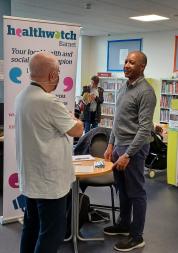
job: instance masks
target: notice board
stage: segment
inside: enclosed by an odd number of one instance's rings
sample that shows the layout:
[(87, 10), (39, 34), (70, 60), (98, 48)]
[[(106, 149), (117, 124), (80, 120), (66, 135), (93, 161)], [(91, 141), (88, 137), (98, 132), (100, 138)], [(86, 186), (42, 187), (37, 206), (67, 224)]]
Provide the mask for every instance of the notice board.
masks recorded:
[(116, 40), (108, 41), (107, 54), (107, 71), (123, 71), (123, 67), (124, 65), (125, 59), (129, 52), (134, 51), (141, 51), (142, 47), (142, 39), (131, 39), (127, 40)]

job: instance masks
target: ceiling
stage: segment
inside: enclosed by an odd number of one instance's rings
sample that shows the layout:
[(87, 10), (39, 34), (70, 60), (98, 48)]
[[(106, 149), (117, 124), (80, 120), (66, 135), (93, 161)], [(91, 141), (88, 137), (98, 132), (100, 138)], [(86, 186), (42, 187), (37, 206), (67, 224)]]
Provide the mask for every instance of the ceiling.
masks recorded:
[[(82, 25), (81, 34), (91, 36), (111, 35), (122, 34), (163, 31), (178, 30), (178, 0), (11, 0), (11, 15), (29, 18), (34, 18), (52, 20), (60, 21), (61, 22), (76, 23)], [(153, 22), (141, 22), (128, 19), (132, 16), (145, 15), (147, 14), (155, 14), (168, 17), (170, 18), (170, 20)]]

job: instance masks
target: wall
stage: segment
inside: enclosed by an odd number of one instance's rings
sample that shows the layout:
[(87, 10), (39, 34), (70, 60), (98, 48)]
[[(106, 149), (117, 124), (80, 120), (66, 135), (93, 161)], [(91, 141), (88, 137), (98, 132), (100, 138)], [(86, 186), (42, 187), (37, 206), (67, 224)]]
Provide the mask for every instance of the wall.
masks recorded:
[[(81, 84), (82, 86), (86, 85), (90, 83), (90, 78), (93, 74), (91, 69), (92, 69), (91, 61), (91, 57), (93, 57), (93, 54), (90, 53), (92, 52), (91, 45), (92, 37), (86, 36), (82, 36), (81, 49)], [(96, 73), (95, 71), (94, 69), (94, 73)]]
[(0, 35), (1, 33), (0, 40), (0, 59), (4, 58), (3, 57), (3, 35), (2, 37), (3, 31), (3, 15), (10, 15), (11, 13), (11, 0), (0, 0)]
[(154, 89), (156, 94), (157, 100), (157, 102), (154, 113), (153, 120), (154, 123), (159, 123), (160, 121), (160, 105), (161, 89), (160, 80), (157, 79), (147, 78), (147, 80), (151, 85)]
[(76, 80), (76, 94), (74, 95), (79, 96), (81, 95), (81, 37), (79, 37), (78, 53), (77, 63), (77, 67)]
[[(91, 37), (88, 42), (86, 37), (83, 42), (90, 45), (89, 57), (86, 56), (87, 53), (82, 51), (82, 53), (86, 58), (90, 59), (90, 62), (87, 62), (88, 66), (87, 73), (85, 72), (82, 73), (82, 81), (85, 80), (92, 75), (98, 72), (103, 72), (107, 71), (107, 40), (117, 40), (139, 38), (143, 38), (143, 52), (147, 55), (148, 59), (148, 64), (145, 70), (145, 75), (147, 78), (151, 78), (151, 83), (155, 90), (157, 97), (157, 104), (154, 117), (154, 122), (159, 122), (160, 101), (161, 81), (160, 79), (165, 78), (171, 78), (173, 73), (174, 49), (175, 37), (178, 33), (178, 29), (177, 31), (159, 32), (149, 33), (129, 34), (105, 37)], [(123, 72), (113, 72), (113, 75), (120, 77), (124, 77)], [(85, 50), (84, 46), (82, 49)], [(82, 70), (85, 71), (85, 69)]]
[[(178, 34), (178, 30), (176, 31), (162, 32), (158, 32), (152, 33), (123, 35), (102, 37), (90, 37), (90, 46), (92, 51), (90, 53), (90, 74), (96, 72), (103, 71), (107, 71), (107, 40), (120, 40), (124, 39), (143, 38), (143, 52), (147, 55), (148, 59), (148, 63), (147, 67), (145, 71), (145, 75), (150, 78), (160, 79), (161, 78), (171, 78), (173, 70), (174, 47), (175, 39), (175, 35)], [(122, 76), (123, 78), (123, 73), (112, 73), (118, 76)], [(85, 40), (86, 42), (86, 37)]]

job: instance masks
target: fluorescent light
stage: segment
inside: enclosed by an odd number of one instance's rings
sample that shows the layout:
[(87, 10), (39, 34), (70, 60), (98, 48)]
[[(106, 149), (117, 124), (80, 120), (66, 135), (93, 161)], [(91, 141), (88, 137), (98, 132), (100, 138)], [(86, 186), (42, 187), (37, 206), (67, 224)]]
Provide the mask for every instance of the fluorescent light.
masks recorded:
[(145, 22), (158, 21), (164, 20), (168, 20), (169, 18), (157, 15), (151, 14), (153, 15), (146, 15), (142, 16), (130, 17), (130, 19), (132, 19)]

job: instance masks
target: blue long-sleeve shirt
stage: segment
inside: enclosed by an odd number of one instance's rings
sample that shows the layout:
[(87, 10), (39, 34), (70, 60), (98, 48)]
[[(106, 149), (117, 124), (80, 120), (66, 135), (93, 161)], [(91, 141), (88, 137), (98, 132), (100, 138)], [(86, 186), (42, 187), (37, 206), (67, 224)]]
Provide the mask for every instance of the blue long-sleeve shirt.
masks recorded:
[(146, 81), (143, 76), (139, 78), (133, 83), (129, 85), (128, 81), (120, 90), (117, 97), (116, 108), (114, 119), (113, 126), (110, 138), (109, 143), (114, 144), (125, 145), (129, 145), (129, 146), (126, 152), (129, 156), (133, 156), (143, 145), (150, 142), (150, 138), (151, 132), (153, 125), (152, 121), (155, 107), (156, 105), (156, 98), (155, 93), (153, 89), (150, 84)]

